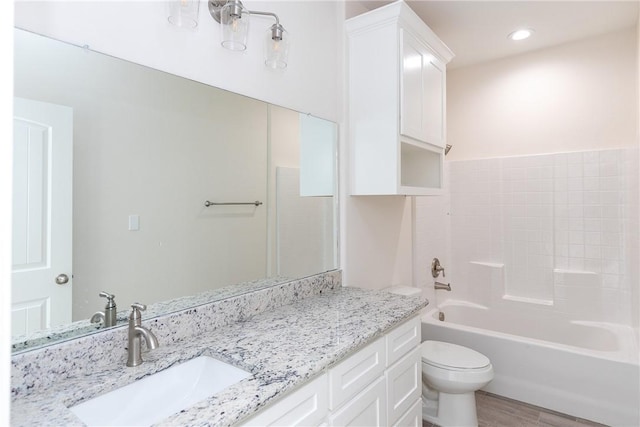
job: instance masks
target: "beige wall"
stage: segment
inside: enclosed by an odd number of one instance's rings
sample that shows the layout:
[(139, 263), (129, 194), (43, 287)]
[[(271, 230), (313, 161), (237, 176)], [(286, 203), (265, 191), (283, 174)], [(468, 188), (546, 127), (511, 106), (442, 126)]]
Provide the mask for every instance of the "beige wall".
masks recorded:
[[(637, 284), (632, 290), (632, 297), (636, 302), (635, 309), (632, 313), (632, 321), (636, 329), (637, 338), (640, 343), (640, 265), (640, 236), (639, 235), (635, 246), (635, 253), (632, 253), (631, 262), (635, 269), (631, 277), (631, 281)], [(640, 143), (640, 10), (639, 12), (639, 17), (636, 29), (637, 43), (636, 41), (637, 53), (636, 76), (636, 100), (638, 107), (638, 115), (636, 118), (636, 141)], [(640, 176), (637, 185), (637, 195), (639, 201), (640, 199)], [(640, 221), (637, 217), (635, 221)]]
[(269, 203), (269, 208), (268, 217), (269, 225), (268, 229), (270, 234), (268, 256), (268, 273), (270, 276), (276, 274), (277, 270), (277, 252), (276, 229), (277, 225), (276, 198), (276, 167), (299, 168), (300, 147), (298, 143), (299, 131), (299, 127), (298, 112), (288, 109), (276, 106), (269, 106), (269, 139), (271, 143), (268, 175), (269, 188), (268, 190), (270, 199), (273, 203)]
[(635, 27), (622, 31), (448, 72), (447, 95), (448, 142), (454, 146), (448, 158), (454, 160), (496, 157), (622, 147), (636, 144), (636, 126), (638, 110), (636, 83), (636, 36)]
[[(83, 51), (76, 47), (20, 31), (16, 33), (16, 96), (74, 107), (74, 137), (73, 320), (86, 318), (105, 305), (97, 294), (103, 290), (114, 294), (121, 310), (132, 302), (152, 303), (266, 276), (267, 104), (259, 101), (98, 54)], [(264, 201), (263, 207), (204, 207), (204, 200), (223, 201)], [(128, 231), (128, 215), (140, 215), (140, 231)]]

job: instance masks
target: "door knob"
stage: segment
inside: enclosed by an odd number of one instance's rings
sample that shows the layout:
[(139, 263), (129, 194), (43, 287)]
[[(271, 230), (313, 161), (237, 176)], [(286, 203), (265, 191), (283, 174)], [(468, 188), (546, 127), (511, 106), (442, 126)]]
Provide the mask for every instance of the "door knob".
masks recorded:
[(69, 282), (69, 277), (65, 274), (59, 274), (56, 278), (55, 280), (56, 284), (61, 285), (63, 285)]

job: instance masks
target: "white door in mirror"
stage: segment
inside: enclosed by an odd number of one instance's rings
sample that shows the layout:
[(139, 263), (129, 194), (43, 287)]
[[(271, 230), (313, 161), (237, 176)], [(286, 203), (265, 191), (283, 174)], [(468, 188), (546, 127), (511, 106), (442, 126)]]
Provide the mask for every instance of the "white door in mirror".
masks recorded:
[(252, 375), (248, 372), (208, 356), (201, 356), (144, 378), (131, 384), (74, 406), (69, 409), (88, 426), (150, 426)]
[(14, 97), (14, 147), (12, 243), (12, 336), (21, 335), (71, 322), (72, 302), (72, 174), (73, 128), (73, 109), (66, 106)]

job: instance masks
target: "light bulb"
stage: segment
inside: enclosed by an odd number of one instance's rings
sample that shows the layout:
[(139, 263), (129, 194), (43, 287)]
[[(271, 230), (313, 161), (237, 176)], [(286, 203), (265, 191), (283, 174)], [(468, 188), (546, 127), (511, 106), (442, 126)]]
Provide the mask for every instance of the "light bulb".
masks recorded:
[(240, 2), (229, 1), (221, 10), (221, 43), (223, 47), (231, 50), (242, 51), (246, 49), (247, 45), (247, 40), (250, 18), (250, 12), (242, 6)]

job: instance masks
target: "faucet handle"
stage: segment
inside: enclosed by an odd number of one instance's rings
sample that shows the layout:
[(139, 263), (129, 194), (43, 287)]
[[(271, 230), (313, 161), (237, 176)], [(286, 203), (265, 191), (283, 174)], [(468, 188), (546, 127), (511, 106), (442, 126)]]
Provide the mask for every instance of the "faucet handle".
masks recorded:
[(115, 295), (114, 294), (110, 294), (104, 291), (103, 291), (98, 294), (100, 297), (104, 297), (108, 299), (114, 299), (115, 297)]
[(139, 325), (142, 317), (141, 311), (145, 311), (147, 307), (146, 305), (142, 304), (136, 302), (136, 303), (131, 304), (132, 311), (129, 317), (130, 325), (132, 321), (133, 322)]
[(433, 258), (431, 266), (431, 271), (433, 278), (437, 278), (439, 275), (441, 271), (444, 278), (445, 276), (445, 271), (444, 267), (441, 266), (438, 258)]
[(145, 304), (137, 303), (138, 302), (131, 304), (132, 309), (135, 311), (136, 309), (141, 311), (145, 311), (147, 307)]
[(98, 294), (98, 295), (107, 299), (107, 303), (105, 309), (107, 310), (116, 308), (116, 304), (114, 299), (115, 295), (114, 294), (110, 294), (104, 291), (103, 291)]

